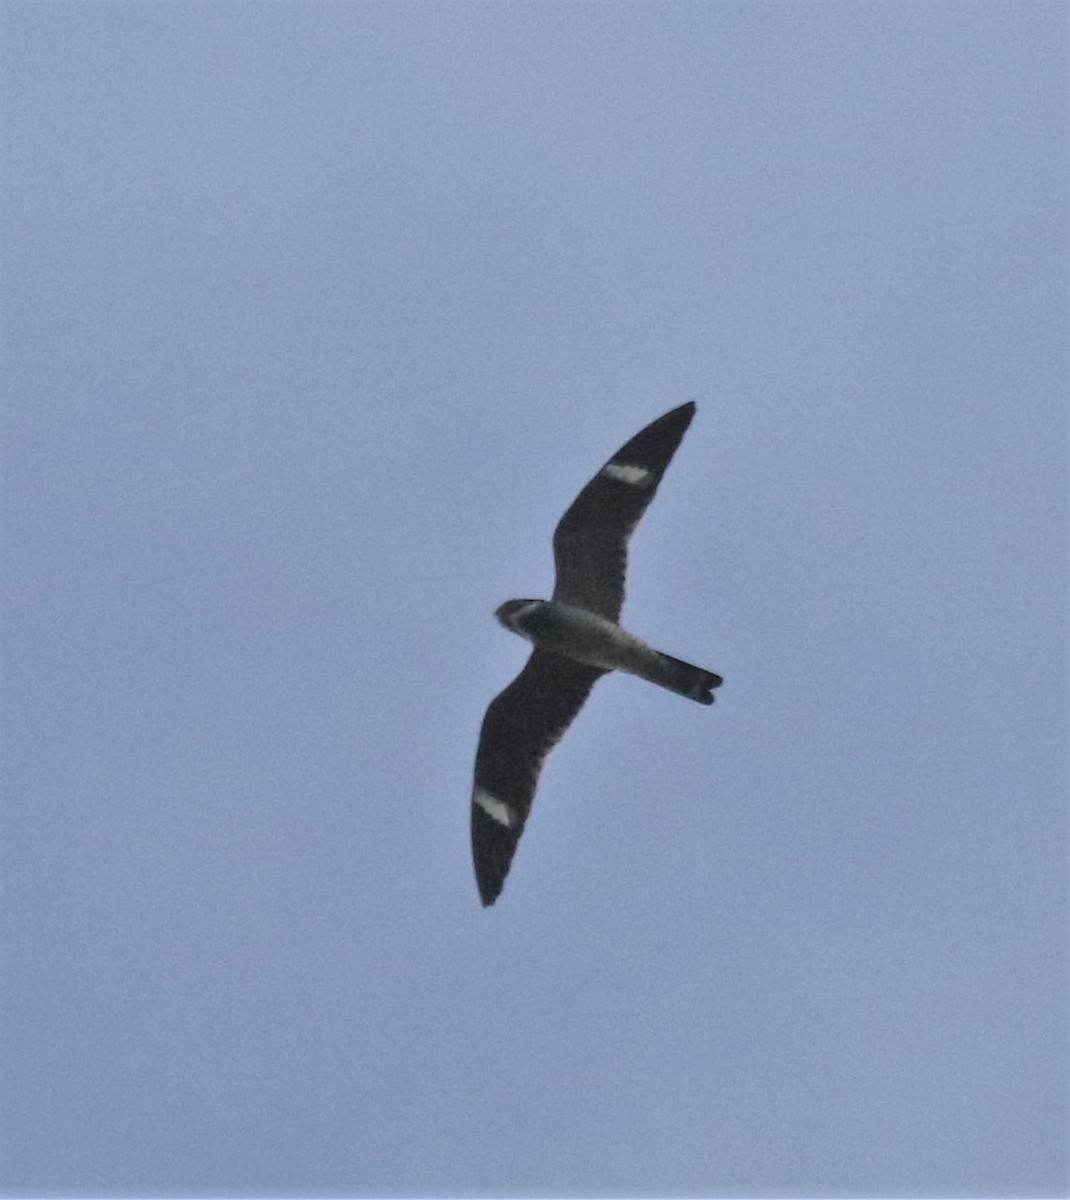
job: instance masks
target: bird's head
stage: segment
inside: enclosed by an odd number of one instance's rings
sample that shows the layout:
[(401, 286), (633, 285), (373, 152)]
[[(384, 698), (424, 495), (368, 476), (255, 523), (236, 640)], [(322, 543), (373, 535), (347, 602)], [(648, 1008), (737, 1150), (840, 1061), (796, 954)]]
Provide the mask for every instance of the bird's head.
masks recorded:
[(504, 603), (497, 608), (494, 614), (501, 624), (512, 632), (520, 633), (524, 636), (523, 630), (518, 626), (518, 621), (528, 609), (540, 603), (540, 601), (529, 599), (513, 599)]

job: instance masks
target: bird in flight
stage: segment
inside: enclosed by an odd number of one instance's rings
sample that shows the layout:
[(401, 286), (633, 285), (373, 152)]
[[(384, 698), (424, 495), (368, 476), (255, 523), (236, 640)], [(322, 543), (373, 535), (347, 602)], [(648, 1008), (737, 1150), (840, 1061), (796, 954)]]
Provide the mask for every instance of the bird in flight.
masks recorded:
[(617, 624), (623, 601), (628, 540), (652, 498), (695, 412), (690, 401), (653, 421), (619, 449), (581, 491), (557, 525), (553, 538), (556, 579), (551, 600), (515, 599), (502, 604), (494, 614), (505, 627), (532, 642), (535, 647), (521, 673), (490, 703), (482, 724), (476, 758), (471, 807), (472, 850), (482, 906), (492, 905), (499, 896), (528, 816), (544, 760), (582, 707), (596, 680), (614, 669), (638, 676), (702, 704), (713, 704), (712, 690), (722, 684), (722, 677), (653, 649)]

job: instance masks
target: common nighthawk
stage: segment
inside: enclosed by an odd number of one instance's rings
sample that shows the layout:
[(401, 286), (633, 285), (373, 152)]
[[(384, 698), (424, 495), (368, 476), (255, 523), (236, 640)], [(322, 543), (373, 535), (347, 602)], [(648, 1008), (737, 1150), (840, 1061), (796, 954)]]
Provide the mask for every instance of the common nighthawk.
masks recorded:
[(631, 673), (705, 705), (713, 704), (712, 690), (723, 682), (720, 676), (657, 651), (621, 628), (618, 621), (623, 599), (628, 539), (653, 496), (695, 412), (691, 401), (656, 419), (620, 448), (580, 492), (557, 526), (553, 539), (556, 577), (552, 600), (514, 599), (502, 604), (494, 614), (505, 627), (531, 641), (535, 647), (520, 675), (491, 702), (483, 721), (476, 758), (471, 810), (472, 843), (475, 871), (482, 904), (491, 906), (499, 895), (529, 813), (543, 761), (581, 708), (596, 680), (613, 669)]

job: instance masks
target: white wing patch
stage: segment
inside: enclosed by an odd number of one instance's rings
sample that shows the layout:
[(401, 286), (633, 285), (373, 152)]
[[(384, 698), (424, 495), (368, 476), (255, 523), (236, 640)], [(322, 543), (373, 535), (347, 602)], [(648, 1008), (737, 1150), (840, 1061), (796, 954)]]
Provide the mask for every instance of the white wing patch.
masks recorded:
[(652, 477), (652, 472), (646, 468), (638, 466), (611, 462), (604, 467), (601, 473), (605, 476), (635, 486), (645, 486)]
[(516, 819), (516, 813), (512, 807), (496, 798), (485, 790), (477, 786), (474, 790), (472, 798), (474, 803), (480, 807), (488, 816), (507, 828), (513, 827)]

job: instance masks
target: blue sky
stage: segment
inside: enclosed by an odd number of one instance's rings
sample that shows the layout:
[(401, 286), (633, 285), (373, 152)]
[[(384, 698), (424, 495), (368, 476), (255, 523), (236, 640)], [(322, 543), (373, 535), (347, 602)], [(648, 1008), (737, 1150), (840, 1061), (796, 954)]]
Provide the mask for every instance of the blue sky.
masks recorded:
[[(1046, 1195), (1066, 1188), (1066, 9), (1053, 3), (7, 4), (3, 5), (4, 777), (2, 860), (4, 1038), (0, 1178), (5, 1194), (504, 1195)], [(552, 526), (599, 463), (646, 422), (691, 397), (699, 412), (633, 544), (625, 624), (661, 648), (725, 675), (712, 710), (627, 678), (606, 678), (550, 761), (510, 879), (493, 910), (479, 907), (467, 847), (472, 758), (484, 708), (526, 656), (490, 614), (504, 599), (550, 592)]]

